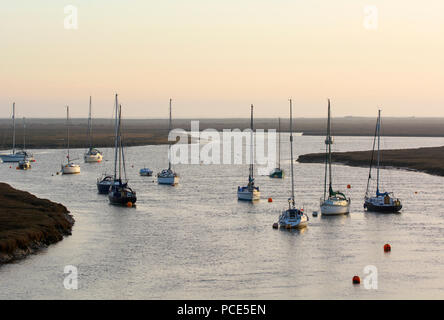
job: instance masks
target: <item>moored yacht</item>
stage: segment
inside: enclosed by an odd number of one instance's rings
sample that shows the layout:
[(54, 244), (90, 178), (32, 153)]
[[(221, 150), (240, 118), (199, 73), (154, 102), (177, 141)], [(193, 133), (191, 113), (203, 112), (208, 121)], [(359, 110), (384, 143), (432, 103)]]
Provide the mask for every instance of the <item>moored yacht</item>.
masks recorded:
[(251, 112), (250, 131), (251, 129), (250, 136), (250, 160), (249, 173), (248, 182), (247, 186), (238, 186), (237, 194), (238, 200), (253, 201), (260, 199), (260, 192), (259, 187), (255, 186), (254, 171), (254, 137), (253, 114), (253, 105), (251, 105)]
[(282, 168), (281, 170), (281, 128), (280, 124), (281, 122), (279, 117), (278, 122), (278, 164), (277, 168), (274, 168), (269, 175), (270, 178), (284, 178), (284, 172)]
[(93, 146), (92, 139), (92, 126), (91, 105), (91, 97), (90, 95), (89, 108), (88, 129), (88, 137), (89, 147), (87, 151), (84, 155), (84, 161), (87, 163), (101, 162), (103, 158), (103, 156), (101, 152)]
[(80, 167), (79, 165), (72, 162), (70, 158), (70, 141), (69, 137), (70, 135), (69, 130), (70, 126), (69, 119), (69, 106), (66, 107), (67, 113), (67, 163), (61, 165), (61, 170), (63, 174), (79, 174), (80, 172)]
[[(373, 144), (372, 156), (371, 158), (366, 192), (364, 200), (364, 208), (368, 211), (372, 211), (388, 213), (395, 213), (401, 210), (402, 204), (400, 200), (394, 196), (394, 192), (380, 192), (380, 138), (381, 116), (381, 110), (378, 110), (378, 116)], [(375, 149), (376, 139), (378, 140), (377, 147), (377, 174), (376, 195), (372, 197), (369, 192), (369, 188), (370, 182), (372, 178), (371, 174)]]
[[(331, 150), (331, 146), (333, 143), (333, 138), (331, 135), (331, 127), (330, 104), (330, 99), (328, 99), (328, 109), (327, 132), (325, 141), (326, 149), (325, 171), (324, 182), (324, 194), (320, 201), (320, 207), (322, 215), (329, 215), (348, 214), (349, 212), (350, 201), (342, 192), (338, 191), (333, 191), (332, 183)], [(328, 178), (328, 191), (327, 188), (327, 176)]]
[[(131, 189), (128, 184), (126, 177), (125, 160), (122, 142), (121, 123), (121, 105), (118, 104), (118, 98), (117, 93), (115, 97), (116, 105), (116, 111), (115, 134), (115, 145), (114, 168), (114, 174), (110, 189), (109, 188), (108, 199), (111, 204), (132, 206), (137, 200), (136, 192)], [(123, 169), (125, 177), (123, 180), (122, 178), (122, 169)]]
[(13, 134), (12, 149), (12, 153), (8, 154), (0, 154), (0, 159), (4, 162), (18, 162), (26, 159), (31, 162), (35, 161), (33, 156), (32, 154), (25, 151), (25, 122), (23, 119), (24, 131), (24, 141), (23, 150), (17, 151), (16, 150), (16, 135), (15, 114), (15, 101), (12, 108), (13, 114), (12, 113)]
[[(179, 182), (179, 175), (175, 172), (172, 170), (171, 161), (171, 143), (169, 144), (168, 153), (168, 158), (169, 162), (168, 169), (164, 169), (159, 173), (157, 174), (157, 178), (158, 184), (162, 184), (171, 185), (173, 186), (178, 184)], [(169, 132), (171, 131), (172, 127), (172, 99), (170, 99), (169, 102)]]
[(306, 227), (310, 218), (305, 214), (303, 209), (296, 208), (295, 204), (294, 185), (293, 152), (293, 145), (292, 122), (292, 101), (290, 98), (290, 140), (291, 176), (291, 196), (288, 200), (289, 208), (285, 210), (280, 214), (278, 223), (281, 228), (290, 229), (300, 229)]

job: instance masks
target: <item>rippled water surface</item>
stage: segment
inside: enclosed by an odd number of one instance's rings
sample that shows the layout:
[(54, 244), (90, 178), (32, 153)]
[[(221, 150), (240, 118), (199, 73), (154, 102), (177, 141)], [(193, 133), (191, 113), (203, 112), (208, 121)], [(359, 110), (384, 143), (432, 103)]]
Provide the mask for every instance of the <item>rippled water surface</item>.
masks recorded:
[[(319, 199), (322, 194), (324, 165), (296, 163), (296, 199), (310, 216), (309, 226), (305, 230), (291, 232), (271, 229), (280, 211), (286, 207), (290, 189), (288, 137), (284, 137), (282, 152), (282, 165), (288, 176), (283, 180), (257, 176), (263, 200), (255, 204), (237, 202), (236, 187), (246, 183), (248, 172), (247, 165), (176, 165), (181, 177), (180, 185), (174, 187), (157, 185), (152, 177), (140, 177), (137, 170), (146, 165), (156, 172), (166, 166), (167, 146), (130, 147), (126, 150), (128, 175), (131, 186), (138, 192), (137, 208), (123, 208), (109, 205), (107, 198), (96, 193), (96, 179), (104, 170), (111, 171), (111, 161), (95, 164), (81, 164), (82, 174), (74, 176), (55, 175), (65, 154), (65, 150), (35, 150), (36, 163), (29, 172), (18, 171), (6, 164), (0, 164), (0, 179), (15, 187), (66, 205), (76, 220), (72, 236), (20, 261), (0, 267), (0, 298), (57, 299), (297, 299), (319, 298), (323, 299), (444, 298), (444, 208), (442, 204), (444, 178), (410, 171), (385, 169), (381, 171), (384, 188), (394, 192), (403, 202), (402, 214), (364, 213), (362, 205), (368, 169), (334, 165), (334, 185), (352, 197), (351, 213), (347, 216), (326, 218), (311, 216), (312, 211), (319, 210)], [(383, 139), (383, 148), (401, 148), (444, 145), (444, 138), (406, 138), (388, 137)], [(372, 137), (336, 137), (334, 151), (365, 150), (371, 148)], [(350, 281), (355, 274), (365, 277), (363, 269), (368, 265), (376, 266), (378, 273), (378, 290), (366, 290), (363, 284), (354, 287)], [(298, 136), (295, 140), (296, 155), (322, 151), (324, 137)], [(79, 270), (78, 290), (65, 290), (63, 284), (65, 265), (75, 265)], [(392, 245), (392, 253), (384, 254), (383, 245), (388, 242)], [(105, 159), (111, 160), (113, 149), (104, 149)], [(84, 150), (72, 150), (80, 158)], [(269, 197), (274, 198), (272, 203), (266, 202)], [(346, 184), (353, 187), (347, 191)]]

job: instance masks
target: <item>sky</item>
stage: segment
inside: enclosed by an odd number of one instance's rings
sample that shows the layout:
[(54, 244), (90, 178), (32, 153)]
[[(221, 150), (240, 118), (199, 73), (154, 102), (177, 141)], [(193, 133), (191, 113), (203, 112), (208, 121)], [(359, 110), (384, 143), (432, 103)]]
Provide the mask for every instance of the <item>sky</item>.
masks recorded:
[[(288, 97), (293, 99), (295, 117), (326, 117), (327, 97), (332, 101), (332, 116), (376, 116), (379, 106), (385, 116), (444, 116), (444, 0), (415, 1), (411, 0), (217, 0), (118, 0), (22, 0), (12, 1), (0, 0), (0, 118), (10, 117), (12, 102), (16, 102), (17, 117), (64, 117), (67, 104), (73, 117), (87, 117), (89, 96), (93, 96), (93, 117), (111, 118), (115, 93), (119, 94), (125, 118), (167, 118), (169, 97), (173, 99), (173, 117), (182, 118), (248, 117), (250, 103), (255, 104), (255, 117), (288, 117)], [(72, 11), (63, 12), (69, 4), (77, 9), (77, 29), (65, 29), (65, 20), (71, 22)]]

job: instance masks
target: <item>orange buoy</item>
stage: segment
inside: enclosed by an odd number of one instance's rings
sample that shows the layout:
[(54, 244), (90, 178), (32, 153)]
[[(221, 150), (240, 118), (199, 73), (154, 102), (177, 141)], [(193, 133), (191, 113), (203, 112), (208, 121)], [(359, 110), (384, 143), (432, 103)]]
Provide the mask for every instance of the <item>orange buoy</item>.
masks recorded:
[(132, 202), (128, 202), (127, 205), (127, 207), (131, 208), (133, 206)]
[(268, 202), (271, 203), (273, 201), (271, 197), (269, 199), (268, 197)]
[(390, 244), (385, 244), (384, 247), (384, 252), (390, 252), (391, 251), (391, 247)]
[(349, 183), (347, 186), (347, 189), (351, 189), (351, 185)]
[(356, 275), (355, 275), (352, 280), (353, 284), (360, 284), (360, 277)]
[(274, 223), (272, 227), (274, 228), (272, 229), (277, 229), (278, 227), (278, 223)]
[(17, 165), (16, 170), (19, 170), (19, 167)]

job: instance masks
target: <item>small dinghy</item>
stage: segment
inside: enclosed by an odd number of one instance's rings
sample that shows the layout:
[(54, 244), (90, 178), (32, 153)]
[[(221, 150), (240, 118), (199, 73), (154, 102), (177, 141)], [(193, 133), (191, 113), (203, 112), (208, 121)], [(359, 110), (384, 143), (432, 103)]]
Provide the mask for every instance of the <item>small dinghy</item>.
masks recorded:
[(152, 176), (153, 172), (153, 171), (148, 168), (142, 168), (141, 170), (140, 168), (139, 175), (142, 176)]
[[(364, 208), (368, 211), (380, 212), (387, 213), (395, 213), (401, 210), (402, 205), (400, 200), (394, 196), (393, 192), (380, 192), (380, 137), (381, 115), (381, 110), (379, 110), (374, 139), (373, 146), (372, 155), (370, 163), (369, 175), (368, 179), (366, 192), (364, 200)], [(370, 182), (372, 178), (371, 173), (376, 141), (376, 137), (378, 142), (377, 159), (377, 177), (376, 192), (376, 196), (370, 196), (369, 192), (369, 188)]]
[(293, 152), (293, 146), (292, 123), (292, 101), (290, 98), (290, 139), (291, 161), (291, 196), (288, 200), (289, 204), (289, 208), (283, 211), (279, 217), (278, 223), (281, 228), (290, 229), (300, 229), (306, 227), (310, 218), (305, 214), (303, 209), (299, 209), (295, 207), (294, 185)]

